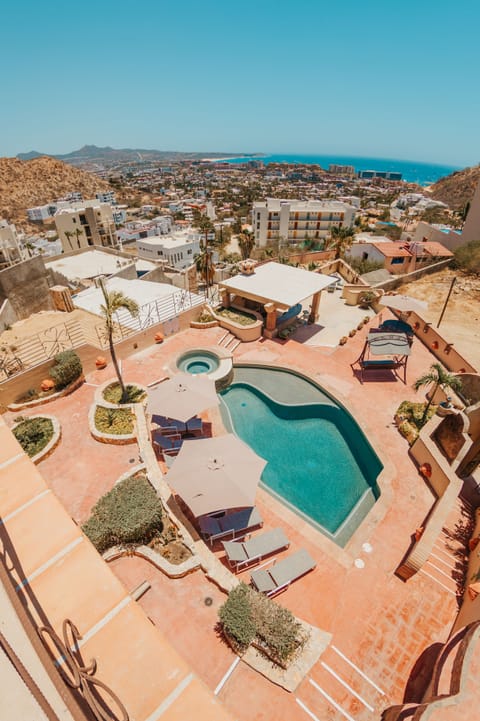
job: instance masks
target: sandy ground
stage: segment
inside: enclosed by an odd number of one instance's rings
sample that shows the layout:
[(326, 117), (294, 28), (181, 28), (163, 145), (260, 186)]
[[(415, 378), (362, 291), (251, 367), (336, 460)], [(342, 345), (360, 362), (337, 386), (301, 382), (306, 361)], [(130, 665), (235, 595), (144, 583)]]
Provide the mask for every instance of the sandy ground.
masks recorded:
[(428, 309), (424, 312), (425, 320), (432, 322), (432, 326), (436, 328), (443, 307), (453, 278), (457, 278), (456, 282), (446, 308), (439, 330), (448, 342), (453, 342), (457, 350), (480, 371), (480, 279), (474, 276), (468, 276), (456, 271), (446, 269), (416, 281), (399, 287), (397, 291), (428, 302)]

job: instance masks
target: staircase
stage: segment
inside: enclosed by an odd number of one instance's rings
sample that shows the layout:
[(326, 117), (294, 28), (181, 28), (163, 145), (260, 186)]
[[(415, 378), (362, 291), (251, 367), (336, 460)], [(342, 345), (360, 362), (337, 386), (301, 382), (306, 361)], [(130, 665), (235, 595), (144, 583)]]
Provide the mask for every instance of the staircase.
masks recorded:
[(233, 353), (236, 348), (241, 344), (241, 340), (235, 337), (230, 331), (226, 331), (220, 338), (217, 343), (220, 346), (228, 350)]

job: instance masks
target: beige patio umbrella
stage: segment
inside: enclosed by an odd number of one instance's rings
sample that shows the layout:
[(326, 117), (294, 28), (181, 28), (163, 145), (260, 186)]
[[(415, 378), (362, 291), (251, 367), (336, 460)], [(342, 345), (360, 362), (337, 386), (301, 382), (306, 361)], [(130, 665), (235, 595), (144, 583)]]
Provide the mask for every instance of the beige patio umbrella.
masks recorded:
[(384, 306), (404, 313), (413, 311), (414, 312), (421, 312), (427, 309), (428, 305), (427, 303), (406, 295), (398, 294), (393, 295), (385, 295), (380, 298), (379, 303)]
[(184, 373), (179, 373), (172, 378), (160, 384), (154, 388), (148, 390), (148, 399), (147, 410), (149, 414), (161, 415), (184, 422), (205, 410), (218, 404), (219, 400), (215, 386), (215, 382), (205, 375), (196, 375)]
[(231, 433), (220, 437), (184, 441), (177, 457), (167, 475), (167, 482), (182, 498), (196, 517), (222, 510), (254, 506), (257, 487), (263, 470), (267, 462), (255, 453), (248, 445)]

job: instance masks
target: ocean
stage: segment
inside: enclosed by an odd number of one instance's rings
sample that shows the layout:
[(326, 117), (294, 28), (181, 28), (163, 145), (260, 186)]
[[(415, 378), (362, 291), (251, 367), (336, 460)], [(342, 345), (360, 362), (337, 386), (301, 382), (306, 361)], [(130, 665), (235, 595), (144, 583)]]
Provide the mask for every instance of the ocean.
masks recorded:
[(330, 164), (353, 165), (356, 170), (372, 170), (401, 172), (403, 180), (425, 186), (429, 185), (459, 169), (459, 167), (427, 163), (416, 161), (409, 161), (363, 157), (319, 155), (277, 155), (271, 155), (230, 158), (222, 162), (241, 163), (247, 160), (259, 160), (266, 164), (273, 163), (286, 163), (317, 164), (327, 171)]

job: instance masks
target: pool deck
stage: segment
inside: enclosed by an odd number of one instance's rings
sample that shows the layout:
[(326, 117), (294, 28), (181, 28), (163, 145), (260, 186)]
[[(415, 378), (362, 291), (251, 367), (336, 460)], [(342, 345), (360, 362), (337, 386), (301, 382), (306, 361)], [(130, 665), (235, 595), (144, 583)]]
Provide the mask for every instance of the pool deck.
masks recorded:
[[(241, 662), (224, 681), (235, 657), (216, 632), (217, 610), (226, 597), (199, 571), (172, 581), (142, 559), (130, 557), (113, 561), (111, 567), (129, 590), (147, 578), (152, 587), (138, 602), (196, 673), (217, 695), (235, 719), (264, 721), (353, 720), (378, 719), (383, 708), (402, 702), (408, 677), (419, 655), (432, 644), (446, 642), (456, 614), (455, 561), (442, 534), (437, 543), (439, 560), (405, 583), (393, 574), (409, 546), (416, 528), (422, 525), (435, 499), (409, 457), (407, 444), (394, 426), (393, 415), (402, 400), (423, 400), (412, 388), (412, 382), (427, 370), (434, 359), (417, 339), (408, 362), (407, 386), (387, 372), (367, 378), (362, 385), (349, 366), (361, 353), (369, 324), (344, 346), (334, 349), (295, 341), (261, 340), (237, 346), (233, 360), (292, 368), (314, 379), (347, 407), (364, 431), (385, 466), (379, 481), (382, 495), (343, 550), (263, 489), (258, 490), (258, 504), (267, 528), (281, 526), (292, 542), (289, 550), (276, 555), (278, 559), (303, 546), (317, 560), (317, 567), (276, 599), (305, 621), (333, 634), (330, 645), (294, 693), (287, 693)], [(97, 500), (139, 459), (137, 445), (113, 446), (96, 443), (89, 433), (87, 416), (96, 387), (114, 375), (111, 363), (105, 370), (93, 372), (79, 390), (48, 405), (48, 413), (60, 419), (63, 440), (53, 454), (39, 464), (39, 470), (75, 521), (84, 523)], [(183, 331), (122, 363), (125, 380), (146, 384), (167, 374), (175, 356), (189, 348), (215, 346), (224, 333), (222, 328)], [(217, 410), (210, 414), (214, 433), (223, 432)], [(446, 527), (453, 529), (460, 512), (457, 506), (452, 511)], [(15, 414), (9, 413), (4, 418), (10, 426)], [(38, 408), (23, 415), (42, 413)], [(248, 571), (240, 575), (248, 581)]]

